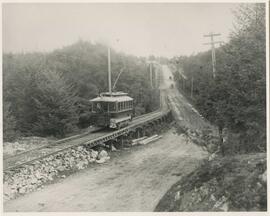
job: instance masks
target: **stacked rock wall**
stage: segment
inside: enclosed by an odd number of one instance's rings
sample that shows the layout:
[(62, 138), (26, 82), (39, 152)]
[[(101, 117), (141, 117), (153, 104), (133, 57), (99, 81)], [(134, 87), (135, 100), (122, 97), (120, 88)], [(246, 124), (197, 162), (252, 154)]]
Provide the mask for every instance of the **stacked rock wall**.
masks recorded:
[(12, 199), (16, 197), (20, 194), (24, 194), (35, 190), (52, 181), (57, 177), (66, 177), (62, 174), (66, 171), (79, 170), (86, 168), (89, 164), (98, 161), (99, 152), (89, 149), (85, 146), (80, 146), (75, 148), (74, 148), (49, 156), (38, 161), (36, 161), (29, 165), (25, 165), (15, 170), (8, 171), (4, 172), (4, 201)]

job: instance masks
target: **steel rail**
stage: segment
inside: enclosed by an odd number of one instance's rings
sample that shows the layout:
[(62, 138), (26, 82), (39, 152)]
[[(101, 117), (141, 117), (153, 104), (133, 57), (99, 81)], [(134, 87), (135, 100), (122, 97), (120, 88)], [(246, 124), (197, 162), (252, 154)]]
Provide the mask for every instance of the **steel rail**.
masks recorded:
[[(50, 144), (43, 145), (39, 147), (30, 149), (26, 151), (19, 153), (18, 154), (7, 157), (3, 157), (4, 160), (8, 160), (20, 156), (39, 150), (49, 148), (53, 148), (51, 147), (58, 146), (60, 144), (64, 144), (65, 142), (81, 138), (90, 134), (94, 132), (96, 132), (100, 130), (102, 128), (97, 128), (96, 130), (84, 132), (84, 133), (79, 134), (69, 137), (59, 140), (56, 141)], [(158, 110), (138, 116), (137, 116), (133, 119), (136, 120), (150, 115), (159, 111), (160, 110)]]
[(39, 147), (30, 149), (26, 151), (24, 151), (15, 155), (14, 155), (7, 157), (3, 157), (4, 160), (9, 160), (7, 159), (15, 158), (22, 155), (29, 153), (33, 151), (35, 151), (45, 148), (43, 149), (48, 148), (62, 144), (68, 141), (74, 140), (88, 135), (91, 133), (96, 132), (100, 130), (100, 128), (97, 128), (97, 129), (90, 131), (89, 131), (79, 134), (62, 139), (58, 140), (55, 141), (50, 144), (46, 144)]

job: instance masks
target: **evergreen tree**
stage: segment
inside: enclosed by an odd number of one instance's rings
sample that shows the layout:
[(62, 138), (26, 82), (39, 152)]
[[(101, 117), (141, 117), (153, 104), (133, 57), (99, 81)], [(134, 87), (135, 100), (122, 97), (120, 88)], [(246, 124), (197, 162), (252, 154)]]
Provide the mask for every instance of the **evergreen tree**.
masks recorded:
[(78, 117), (76, 113), (75, 100), (76, 102), (76, 96), (74, 87), (67, 83), (63, 77), (58, 73), (52, 70), (46, 70), (39, 74), (38, 82), (38, 86), (39, 94), (33, 98), (34, 102), (34, 106), (37, 107), (37, 120), (33, 126), (33, 131), (41, 135), (51, 135), (63, 137), (67, 133), (72, 132), (78, 121)]

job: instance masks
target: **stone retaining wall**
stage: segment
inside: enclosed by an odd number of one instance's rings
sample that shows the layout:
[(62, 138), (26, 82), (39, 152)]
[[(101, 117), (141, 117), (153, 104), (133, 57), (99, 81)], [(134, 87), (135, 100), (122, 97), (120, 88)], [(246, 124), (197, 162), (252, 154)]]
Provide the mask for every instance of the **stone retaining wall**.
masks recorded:
[(14, 198), (21, 194), (25, 194), (35, 190), (41, 187), (46, 183), (53, 181), (56, 177), (66, 177), (62, 174), (66, 171), (76, 170), (80, 170), (86, 168), (89, 164), (100, 160), (98, 152), (93, 150), (94, 149), (89, 149), (85, 146), (81, 146), (74, 148), (55, 154), (34, 162), (30, 165), (25, 165), (15, 170), (9, 171), (4, 172), (3, 180), (4, 188), (3, 186), (4, 197), (4, 201), (6, 201)]

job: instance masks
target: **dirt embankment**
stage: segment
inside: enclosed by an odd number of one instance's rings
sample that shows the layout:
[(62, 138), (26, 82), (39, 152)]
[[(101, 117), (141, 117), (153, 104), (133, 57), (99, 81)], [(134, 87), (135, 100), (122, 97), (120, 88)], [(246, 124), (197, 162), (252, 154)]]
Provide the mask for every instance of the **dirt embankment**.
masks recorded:
[(266, 169), (266, 154), (262, 153), (260, 154), (255, 154), (241, 155), (223, 158), (218, 158), (214, 161), (208, 162), (198, 168), (193, 172), (176, 183), (172, 187), (164, 196), (156, 206), (155, 211), (164, 211), (168, 212), (175, 211), (266, 211), (267, 205)]

